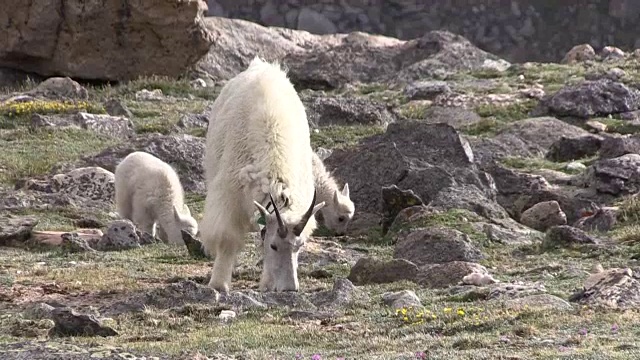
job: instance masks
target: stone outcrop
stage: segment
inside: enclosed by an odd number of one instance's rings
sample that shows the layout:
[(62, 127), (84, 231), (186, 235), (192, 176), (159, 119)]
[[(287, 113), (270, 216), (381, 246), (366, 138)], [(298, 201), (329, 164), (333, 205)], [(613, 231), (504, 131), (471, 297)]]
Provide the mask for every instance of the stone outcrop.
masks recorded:
[(50, 0), (36, 0), (30, 1), (11, 0), (3, 2), (3, 10), (0, 14), (0, 65), (48, 76), (61, 75), (77, 78), (108, 80), (125, 80), (152, 74), (174, 76), (180, 75), (207, 53), (213, 38), (204, 26), (203, 15), (207, 11), (206, 2), (199, 0), (178, 1), (174, 0), (154, 1), (150, 0), (122, 2), (110, 0), (98, 2)]

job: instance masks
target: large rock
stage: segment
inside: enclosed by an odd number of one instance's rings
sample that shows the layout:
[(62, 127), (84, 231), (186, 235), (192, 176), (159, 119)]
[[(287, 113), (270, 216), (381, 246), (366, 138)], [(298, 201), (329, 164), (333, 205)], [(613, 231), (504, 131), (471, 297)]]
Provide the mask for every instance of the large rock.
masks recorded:
[(563, 162), (570, 161), (592, 156), (598, 153), (601, 147), (603, 140), (602, 136), (592, 135), (584, 135), (577, 137), (562, 137), (551, 145), (551, 147), (545, 156), (549, 160), (559, 162)]
[(605, 79), (593, 81), (586, 81), (577, 85), (569, 85), (561, 89), (552, 95), (544, 99), (534, 111), (535, 114), (551, 114), (559, 116), (569, 116), (581, 118), (587, 118), (600, 116), (604, 116), (632, 111), (640, 108), (640, 91), (629, 87), (622, 83)]
[(204, 172), (202, 164), (205, 148), (205, 139), (189, 135), (169, 135), (151, 134), (142, 136), (124, 144), (105, 150), (95, 156), (84, 158), (80, 164), (91, 166), (98, 166), (113, 172), (120, 161), (129, 154), (135, 151), (145, 151), (159, 158), (175, 168), (185, 190), (203, 194), (206, 192), (204, 182)]
[(382, 209), (381, 188), (396, 184), (400, 189), (411, 190), (426, 204), (437, 198), (441, 191), (452, 188), (476, 189), (486, 203), (495, 197), (495, 186), (489, 175), (477, 169), (472, 151), (468, 144), (453, 127), (445, 124), (429, 124), (419, 121), (407, 121), (391, 123), (384, 134), (369, 138), (354, 148), (334, 151), (324, 162), (330, 170), (334, 170), (337, 177), (349, 180), (351, 198), (358, 206), (361, 212), (377, 213)]
[(338, 44), (341, 38), (346, 36), (342, 34), (330, 35), (315, 35), (308, 32), (274, 27), (265, 27), (249, 21), (238, 19), (232, 19), (221, 17), (208, 17), (203, 21), (213, 38), (213, 42), (208, 53), (198, 63), (196, 67), (199, 72), (204, 73), (214, 80), (228, 80), (246, 68), (255, 56), (259, 56), (267, 60), (280, 60), (288, 54), (304, 52), (308, 49), (316, 47), (320, 49), (326, 49), (334, 44)]
[(572, 296), (569, 300), (583, 304), (587, 304), (591, 306), (618, 309), (626, 309), (637, 308), (640, 304), (640, 281), (636, 272), (629, 268), (614, 268), (592, 274), (585, 281), (583, 288)]
[(460, 71), (480, 69), (486, 67), (496, 67), (506, 69), (510, 64), (476, 47), (464, 37), (445, 31), (430, 31), (420, 38), (407, 41), (392, 39), (382, 41), (364, 33), (351, 33), (338, 44), (328, 49), (320, 48), (305, 52), (288, 54), (283, 61), (290, 69), (292, 81), (300, 87), (319, 89), (327, 89), (338, 88), (348, 83), (361, 82), (388, 82), (406, 84), (420, 79), (443, 77)]
[(583, 176), (584, 183), (594, 189), (598, 192), (617, 196), (636, 193), (640, 190), (640, 154), (627, 154), (616, 158), (599, 160), (589, 167)]
[(63, 174), (56, 174), (49, 179), (43, 180), (32, 179), (25, 182), (24, 189), (44, 192), (49, 193), (56, 193), (72, 199), (85, 199), (108, 203), (112, 203), (114, 198), (115, 190), (115, 178), (113, 173), (102, 168), (98, 167), (83, 167), (75, 169)]
[(406, 41), (384, 36), (355, 32), (344, 34), (315, 35), (305, 31), (263, 26), (243, 20), (217, 17), (208, 17), (205, 22), (214, 39), (209, 52), (198, 64), (197, 70), (216, 80), (228, 79), (246, 68), (254, 56), (258, 55), (268, 60), (278, 60), (288, 68), (292, 81), (300, 88), (328, 89), (339, 87), (347, 83), (387, 81), (406, 84), (423, 78), (443, 76), (459, 71), (486, 68), (505, 68), (510, 64), (476, 47), (463, 37), (444, 31), (432, 31), (420, 38)]
[(386, 261), (368, 257), (364, 257), (359, 259), (351, 269), (350, 273), (347, 279), (351, 281), (354, 285), (381, 284), (405, 280), (414, 280), (418, 270), (417, 266), (411, 262), (403, 259), (394, 259)]
[(539, 157), (544, 156), (553, 143), (564, 137), (575, 137), (589, 135), (589, 132), (579, 127), (567, 123), (552, 117), (536, 117), (518, 121), (511, 124), (501, 131), (494, 137), (488, 137), (470, 138), (469, 140), (479, 163), (489, 163), (493, 160), (508, 157)]
[(599, 155), (600, 159), (606, 159), (615, 158), (627, 154), (640, 154), (640, 136), (635, 134), (630, 136), (610, 137), (604, 139), (600, 148)]
[(541, 202), (535, 205), (523, 212), (520, 219), (521, 223), (536, 230), (545, 231), (553, 226), (560, 225), (565, 225), (567, 222), (566, 214), (562, 210), (558, 202), (556, 201), (544, 201), (546, 202)]
[(328, 96), (302, 96), (301, 98), (306, 108), (308, 120), (311, 126), (316, 127), (335, 125), (380, 125), (385, 126), (395, 121), (395, 117), (387, 105), (371, 100), (360, 98), (352, 98), (341, 96), (334, 97)]
[(430, 264), (443, 263), (455, 261), (474, 262), (478, 262), (484, 258), (483, 254), (471, 243), (469, 237), (465, 234), (457, 230), (444, 227), (432, 227), (415, 230), (398, 238), (394, 251), (394, 258), (403, 259), (407, 260), (419, 266)]
[(4, 9), (0, 14), (0, 65), (37, 73), (47, 76), (60, 75), (87, 79), (120, 80), (132, 79), (142, 75), (157, 75), (179, 76), (206, 54), (213, 40), (203, 23), (206, 2), (198, 0), (174, 1), (117, 1), (111, 0), (96, 2), (73, 0), (36, 0), (30, 1), (10, 0), (2, 4)]

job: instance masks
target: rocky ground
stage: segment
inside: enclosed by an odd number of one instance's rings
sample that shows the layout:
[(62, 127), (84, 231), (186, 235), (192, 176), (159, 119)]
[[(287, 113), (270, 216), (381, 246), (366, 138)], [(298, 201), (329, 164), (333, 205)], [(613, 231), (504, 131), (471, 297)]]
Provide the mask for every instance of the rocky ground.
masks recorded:
[[(240, 21), (231, 23), (237, 37), (260, 32), (260, 49), (223, 47), (226, 27), (216, 24), (218, 40), (191, 75), (181, 79), (146, 77), (114, 85), (80, 84), (66, 77), (26, 82), (5, 69), (3, 79), (11, 79), (0, 95), (0, 355), (4, 359), (261, 359), (270, 358), (479, 359), (636, 358), (640, 297), (638, 270), (640, 159), (640, 88), (640, 63), (638, 57), (611, 49), (597, 55), (587, 47), (574, 48), (562, 64), (509, 64), (453, 35), (436, 31), (410, 42), (358, 34), (318, 37), (290, 30), (268, 29)], [(205, 286), (211, 263), (182, 248), (160, 244), (114, 214), (112, 173), (117, 162), (133, 150), (148, 151), (173, 165), (181, 177), (193, 213), (200, 217), (204, 198), (202, 162), (208, 109), (225, 80), (244, 67), (253, 54), (271, 47), (278, 48), (309, 113), (313, 145), (340, 182), (349, 182), (357, 213), (347, 235), (338, 238), (321, 229), (300, 255), (300, 293), (258, 293), (260, 251), (252, 233), (235, 273), (232, 294), (219, 294)]]

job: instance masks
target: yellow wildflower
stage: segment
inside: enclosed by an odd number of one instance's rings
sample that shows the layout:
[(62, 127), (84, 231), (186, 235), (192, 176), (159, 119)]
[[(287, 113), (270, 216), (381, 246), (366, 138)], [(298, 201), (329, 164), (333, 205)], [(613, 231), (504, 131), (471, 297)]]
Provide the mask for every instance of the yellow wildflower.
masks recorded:
[(460, 309), (457, 310), (457, 314), (460, 316), (464, 316), (465, 314), (464, 310), (460, 308)]
[(444, 313), (450, 313), (452, 312), (452, 308), (446, 307), (448, 308), (444, 308)]

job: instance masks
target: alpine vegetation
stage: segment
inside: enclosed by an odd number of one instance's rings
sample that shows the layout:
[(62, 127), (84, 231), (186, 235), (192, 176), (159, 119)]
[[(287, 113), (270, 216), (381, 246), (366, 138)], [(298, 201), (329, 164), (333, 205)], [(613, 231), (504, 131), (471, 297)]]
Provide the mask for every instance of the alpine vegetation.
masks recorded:
[(118, 165), (115, 170), (115, 195), (117, 212), (123, 218), (131, 220), (139, 229), (155, 236), (158, 229), (158, 236), (165, 242), (178, 245), (184, 245), (181, 230), (185, 230), (194, 237), (198, 231), (198, 225), (196, 220), (192, 217), (189, 209), (184, 202), (184, 192), (178, 176), (172, 167), (158, 158), (146, 152), (136, 151), (126, 156)]
[[(312, 164), (313, 153), (310, 142), (310, 134), (305, 109), (287, 75), (277, 63), (268, 63), (256, 57), (245, 70), (237, 75), (224, 86), (210, 110), (210, 117), (217, 119), (208, 126), (204, 164), (207, 189), (204, 214), (200, 226), (200, 235), (205, 252), (215, 257), (209, 286), (224, 292), (229, 291), (234, 263), (239, 252), (243, 249), (248, 232), (257, 229), (256, 207), (264, 220), (265, 226), (263, 240), (264, 254), (263, 269), (259, 287), (260, 291), (297, 291), (299, 287), (297, 276), (298, 253), (316, 227), (315, 214), (325, 203), (314, 204), (316, 197)], [(276, 208), (271, 214), (266, 210), (271, 204)]]
[(326, 169), (321, 158), (314, 152), (313, 155), (313, 170), (315, 182), (315, 187), (318, 192), (319, 200), (325, 202), (326, 206), (319, 211), (316, 216), (324, 225), (328, 230), (332, 231), (337, 235), (341, 235), (345, 234), (347, 228), (354, 215), (355, 210), (355, 206), (349, 196), (349, 188), (347, 182), (340, 191), (336, 181)]

